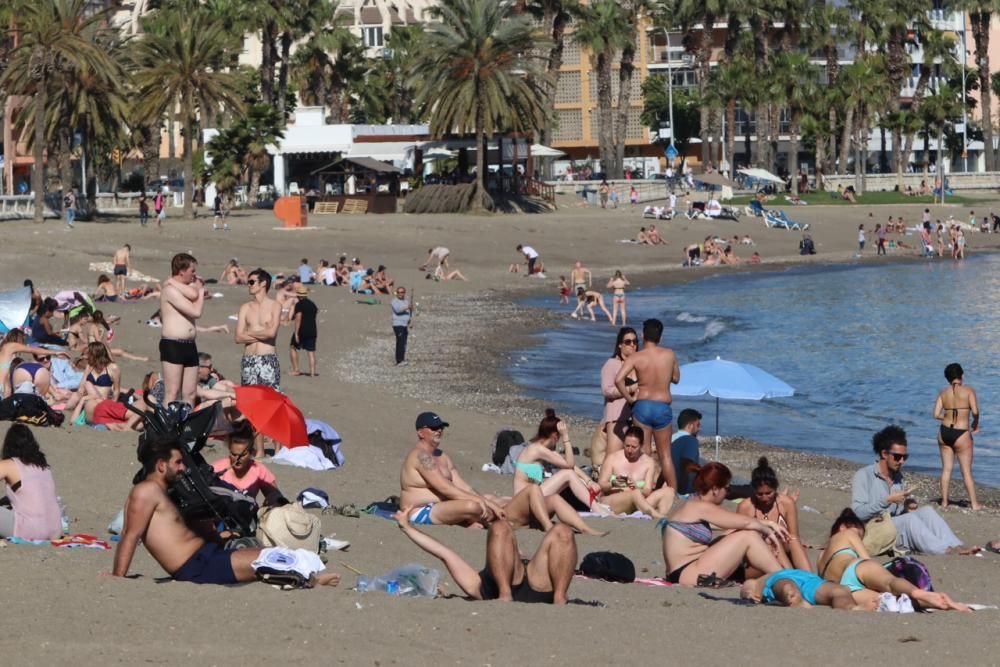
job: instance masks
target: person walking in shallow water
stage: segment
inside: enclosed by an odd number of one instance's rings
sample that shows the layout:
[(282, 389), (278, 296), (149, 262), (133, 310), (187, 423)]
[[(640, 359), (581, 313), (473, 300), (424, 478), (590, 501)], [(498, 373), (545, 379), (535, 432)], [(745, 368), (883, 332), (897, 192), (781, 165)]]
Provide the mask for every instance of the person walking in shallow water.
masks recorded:
[(979, 420), (980, 416), (976, 393), (973, 388), (963, 384), (964, 372), (960, 364), (954, 362), (946, 367), (944, 373), (950, 386), (941, 391), (936, 400), (933, 414), (935, 419), (941, 421), (938, 437), (938, 444), (942, 462), (941, 487), (941, 507), (949, 507), (949, 486), (955, 459), (957, 457), (965, 486), (968, 494), (971, 508), (976, 511), (982, 508), (977, 499), (972, 471), (973, 453), (973, 435), (978, 434), (980, 427)]

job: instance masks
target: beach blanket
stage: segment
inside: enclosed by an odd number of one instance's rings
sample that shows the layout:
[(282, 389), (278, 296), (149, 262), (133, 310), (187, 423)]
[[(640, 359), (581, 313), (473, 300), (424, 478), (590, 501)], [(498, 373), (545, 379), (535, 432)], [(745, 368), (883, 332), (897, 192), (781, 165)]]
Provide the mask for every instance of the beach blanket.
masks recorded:
[[(112, 262), (108, 261), (106, 262), (93, 262), (89, 264), (89, 270), (107, 274), (113, 274), (114, 266)], [(141, 282), (159, 282), (161, 280), (133, 269), (128, 272), (128, 279)]]
[[(646, 587), (654, 588), (657, 587), (671, 587), (675, 585), (661, 578), (637, 578), (631, 583)], [(581, 574), (574, 574), (574, 579), (597, 581), (605, 583), (614, 583), (612, 582), (606, 582), (605, 580), (592, 578)]]
[(604, 518), (629, 519), (652, 520), (651, 516), (645, 514), (640, 511), (636, 511), (630, 514), (615, 514), (607, 516), (596, 513), (583, 511), (578, 513), (581, 517), (590, 518)]
[(18, 545), (44, 546), (49, 545), (58, 548), (66, 548), (73, 549), (82, 548), (102, 550), (110, 550), (111, 548), (107, 542), (90, 535), (82, 534), (74, 534), (55, 540), (30, 540), (14, 537), (5, 538), (8, 543)]

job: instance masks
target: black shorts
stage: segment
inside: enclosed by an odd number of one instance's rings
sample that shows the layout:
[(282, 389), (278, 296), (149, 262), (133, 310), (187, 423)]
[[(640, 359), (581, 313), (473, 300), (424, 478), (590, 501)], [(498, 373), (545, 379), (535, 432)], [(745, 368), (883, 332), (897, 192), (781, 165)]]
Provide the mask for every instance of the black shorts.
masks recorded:
[[(513, 601), (525, 603), (543, 603), (552, 604), (554, 600), (554, 592), (546, 592), (536, 591), (532, 589), (528, 581), (527, 572), (525, 571), (523, 580), (518, 584), (511, 586)], [(489, 571), (484, 569), (479, 573), (481, 578), (480, 595), (483, 600), (494, 600), (499, 598), (499, 588)]]
[(185, 367), (197, 367), (199, 364), (198, 351), (196, 345), (195, 340), (182, 340), (166, 338), (161, 338), (159, 345), (160, 357), (161, 362), (169, 363), (179, 365)]
[(118, 275), (127, 276), (127, 265), (115, 265), (113, 272), (115, 276), (120, 276)]
[(219, 545), (212, 543), (206, 543), (183, 565), (173, 575), (174, 580), (200, 584), (212, 584), (229, 585), (237, 583), (231, 560), (232, 553), (222, 549)]
[(306, 338), (299, 339), (294, 333), (291, 338), (290, 344), (292, 348), (298, 350), (302, 349), (311, 352), (316, 352), (316, 337)]

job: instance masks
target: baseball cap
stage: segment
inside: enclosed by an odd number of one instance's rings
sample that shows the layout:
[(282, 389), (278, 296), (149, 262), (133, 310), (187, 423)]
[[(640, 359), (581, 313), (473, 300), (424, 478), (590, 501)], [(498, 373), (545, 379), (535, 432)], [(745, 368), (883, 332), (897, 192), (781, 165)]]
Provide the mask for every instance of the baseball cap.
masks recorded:
[(442, 420), (440, 416), (432, 412), (425, 412), (418, 415), (416, 421), (416, 430), (424, 428), (430, 428), (449, 427), (448, 423)]

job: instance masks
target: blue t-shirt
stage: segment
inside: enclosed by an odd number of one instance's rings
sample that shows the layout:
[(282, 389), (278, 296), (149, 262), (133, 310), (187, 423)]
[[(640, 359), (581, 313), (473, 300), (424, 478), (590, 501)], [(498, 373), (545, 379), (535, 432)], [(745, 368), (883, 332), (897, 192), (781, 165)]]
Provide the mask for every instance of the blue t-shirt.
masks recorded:
[(687, 494), (693, 491), (692, 485), (696, 473), (685, 471), (682, 466), (682, 459), (686, 459), (700, 465), (700, 456), (698, 438), (682, 430), (672, 435), (671, 450), (671, 458), (674, 468), (678, 486), (676, 490), (677, 494)]
[(306, 264), (302, 264), (298, 269), (299, 274), (301, 282), (305, 284), (314, 282), (315, 273), (311, 267)]
[(816, 593), (821, 585), (826, 583), (824, 579), (813, 573), (797, 569), (785, 569), (772, 574), (767, 578), (762, 594), (763, 600), (768, 603), (777, 601), (773, 589), (774, 584), (782, 580), (789, 580), (796, 584), (804, 600), (811, 605), (816, 605)]

